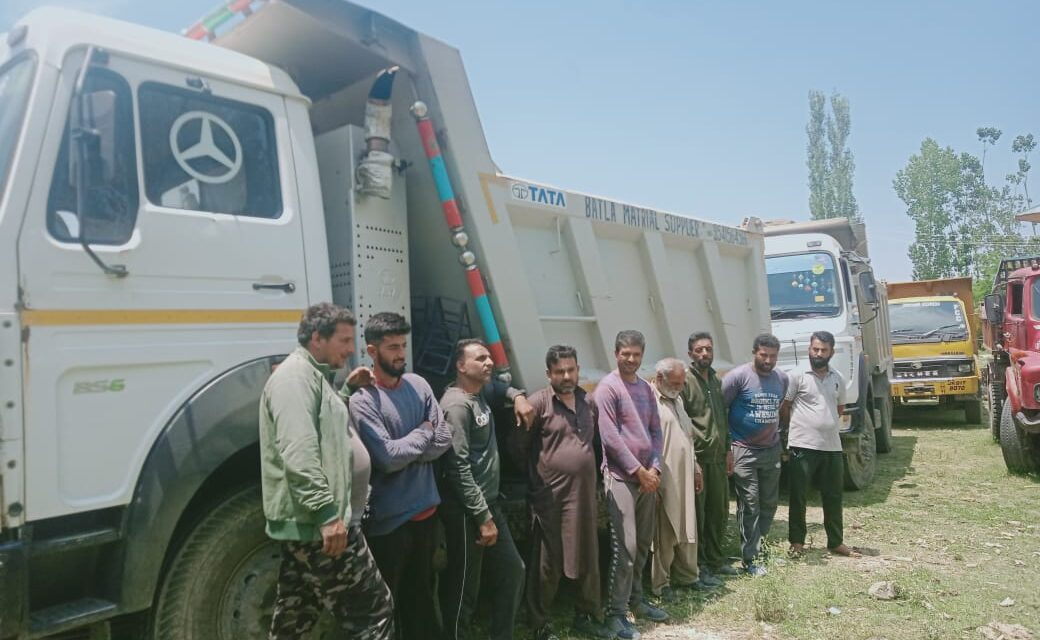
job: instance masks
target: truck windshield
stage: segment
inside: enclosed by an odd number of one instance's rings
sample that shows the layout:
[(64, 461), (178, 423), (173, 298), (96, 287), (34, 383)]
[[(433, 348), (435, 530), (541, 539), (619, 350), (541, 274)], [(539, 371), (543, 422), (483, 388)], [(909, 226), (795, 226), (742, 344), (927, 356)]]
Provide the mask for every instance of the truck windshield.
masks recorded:
[(1040, 278), (1032, 280), (1031, 289), (1032, 308), (1033, 320), (1040, 320)]
[(771, 314), (772, 320), (832, 316), (839, 315), (841, 308), (840, 287), (833, 257), (829, 253), (820, 251), (765, 257)]
[(0, 197), (5, 192), (9, 177), (10, 167), (19, 136), (30, 92), (35, 66), (35, 57), (24, 56), (0, 68)]
[(893, 343), (928, 342), (935, 342), (955, 340), (964, 340), (968, 338), (968, 328), (961, 303), (951, 301), (925, 301), (907, 302), (891, 301), (890, 306), (890, 324)]

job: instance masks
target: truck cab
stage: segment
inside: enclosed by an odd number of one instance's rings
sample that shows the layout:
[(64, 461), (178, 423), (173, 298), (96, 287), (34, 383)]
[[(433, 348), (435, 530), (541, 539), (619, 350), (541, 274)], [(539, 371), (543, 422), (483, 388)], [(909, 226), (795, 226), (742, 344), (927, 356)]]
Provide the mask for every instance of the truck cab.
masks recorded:
[(998, 267), (992, 292), (985, 297), (980, 313), (983, 321), (983, 341), (993, 354), (987, 370), (986, 381), (994, 437), (999, 441), (1007, 467), (1012, 472), (1040, 472), (1040, 257), (1004, 259)]
[(977, 359), (978, 328), (973, 301), (971, 277), (887, 284), (893, 349), (895, 359), (892, 386), (893, 399), (901, 405), (954, 406), (964, 409), (966, 422), (976, 424), (981, 423), (981, 401), (979, 397), (979, 369)]
[(766, 225), (766, 267), (773, 332), (781, 342), (778, 365), (783, 371), (807, 370), (810, 336), (815, 331), (826, 330), (835, 336), (835, 353), (830, 365), (842, 375), (846, 384), (847, 410), (842, 432), (846, 455), (846, 487), (857, 489), (865, 487), (872, 481), (876, 465), (875, 453), (890, 450), (891, 402), (888, 381), (892, 358), (887, 332), (888, 320), (885, 294), (876, 284), (866, 253), (865, 231), (843, 219), (801, 223), (771, 222)]

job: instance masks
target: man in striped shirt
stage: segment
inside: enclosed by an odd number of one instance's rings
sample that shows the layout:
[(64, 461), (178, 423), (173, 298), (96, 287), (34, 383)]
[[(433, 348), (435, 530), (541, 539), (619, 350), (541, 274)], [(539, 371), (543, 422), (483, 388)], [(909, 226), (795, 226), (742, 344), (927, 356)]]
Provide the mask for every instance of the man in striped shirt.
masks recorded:
[(625, 330), (616, 335), (615, 354), (618, 367), (599, 382), (593, 397), (599, 414), (598, 424), (604, 451), (604, 479), (611, 533), (612, 556), (606, 622), (608, 628), (623, 640), (638, 639), (640, 634), (625, 616), (629, 608), (636, 617), (656, 621), (667, 620), (668, 614), (644, 601), (641, 580), (655, 530), (656, 493), (660, 482), (662, 434), (655, 396), (649, 384), (638, 376), (645, 348), (645, 338), (639, 331)]

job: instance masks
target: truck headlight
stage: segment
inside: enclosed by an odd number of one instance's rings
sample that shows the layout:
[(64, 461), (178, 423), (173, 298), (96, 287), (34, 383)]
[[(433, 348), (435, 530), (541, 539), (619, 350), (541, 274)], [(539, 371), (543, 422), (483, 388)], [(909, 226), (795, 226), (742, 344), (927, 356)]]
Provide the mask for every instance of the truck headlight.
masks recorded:
[(973, 364), (969, 363), (958, 364), (958, 372), (965, 373), (970, 373), (973, 369)]

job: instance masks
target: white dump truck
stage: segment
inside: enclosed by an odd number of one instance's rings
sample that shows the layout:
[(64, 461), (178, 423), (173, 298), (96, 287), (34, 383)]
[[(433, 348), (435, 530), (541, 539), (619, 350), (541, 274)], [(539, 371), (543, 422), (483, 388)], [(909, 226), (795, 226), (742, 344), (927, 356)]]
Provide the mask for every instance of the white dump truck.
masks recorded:
[(618, 330), (637, 327), (647, 335), (646, 375), (658, 357), (685, 354), (688, 333), (706, 329), (715, 335), (717, 363), (722, 370), (748, 358), (752, 337), (769, 326), (762, 234), (504, 176), (492, 161), (458, 51), (394, 21), (348, 2), (239, 0), (187, 31), (188, 37), (60, 9), (37, 9), (0, 37), (0, 638), (43, 637), (79, 628), (107, 638), (116, 619), (146, 638), (236, 640), (266, 637), (278, 554), (264, 536), (258, 485), (257, 410), (259, 394), (272, 366), (293, 348), (301, 309), (327, 299), (354, 309), (362, 325), (376, 311), (396, 311), (412, 318), (414, 370), (435, 380), (450, 377), (453, 344), (461, 337), (482, 336), (492, 347), (499, 375), (533, 389), (544, 385), (544, 348), (559, 341), (577, 346), (587, 387), (612, 368), (613, 339)]
[(778, 366), (786, 371), (808, 368), (808, 351), (811, 333), (822, 329), (835, 335), (836, 347), (831, 364), (845, 379), (848, 417), (841, 434), (845, 455), (845, 482), (848, 489), (859, 489), (871, 484), (875, 473), (877, 452), (885, 453), (891, 450), (892, 402), (890, 384), (893, 362), (886, 289), (877, 284), (869, 259), (865, 225), (841, 218), (806, 222), (772, 222), (766, 224), (766, 265), (773, 332), (781, 342)]

